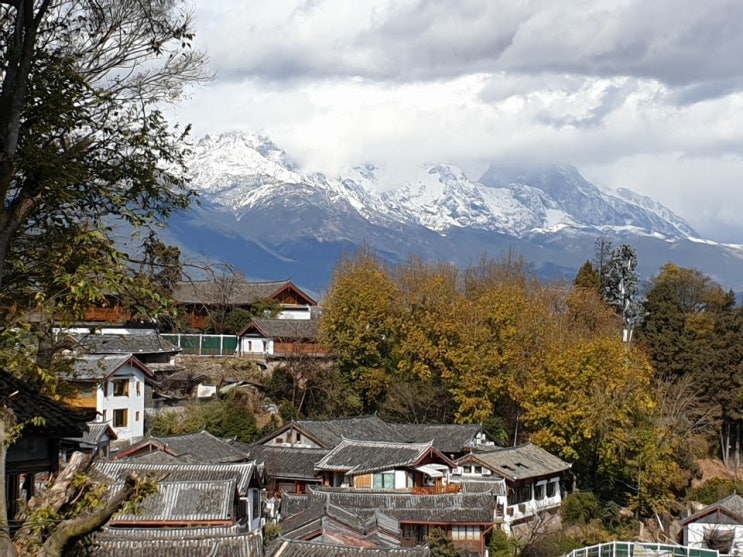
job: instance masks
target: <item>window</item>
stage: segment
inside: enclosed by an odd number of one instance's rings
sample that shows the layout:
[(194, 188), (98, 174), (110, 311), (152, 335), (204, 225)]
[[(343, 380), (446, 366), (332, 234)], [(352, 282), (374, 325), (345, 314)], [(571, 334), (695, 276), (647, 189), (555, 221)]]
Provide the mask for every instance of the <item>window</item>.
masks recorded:
[(477, 526), (452, 526), (451, 536), (452, 540), (476, 540), (480, 539), (480, 528)]
[(135, 382), (136, 386), (136, 395), (139, 396), (141, 395), (141, 381), (137, 381)]
[(83, 384), (78, 386), (78, 396), (82, 398), (89, 398), (93, 397), (94, 392), (93, 391), (93, 386), (90, 384)]
[(519, 487), (518, 492), (518, 502), (525, 502), (531, 500), (531, 486), (528, 485)]
[(127, 427), (128, 423), (127, 409), (117, 409), (113, 411), (113, 427)]
[(104, 409), (102, 412), (102, 419), (104, 422), (107, 421), (107, 410)]
[(540, 500), (544, 499), (545, 489), (545, 484), (537, 484), (539, 485), (535, 485), (535, 498), (536, 500)]
[(135, 421), (138, 422), (140, 421), (140, 411), (136, 411), (135, 414)]
[(254, 520), (261, 518), (261, 498), (259, 490), (255, 489), (250, 489), (250, 493), (249, 497), (251, 501), (251, 519)]
[(556, 493), (556, 489), (557, 483), (556, 481), (552, 481), (547, 484), (546, 489), (546, 493), (547, 497), (554, 497)]
[(373, 489), (394, 489), (394, 472), (387, 472), (385, 473), (377, 473), (373, 474)]
[(127, 379), (117, 379), (113, 381), (113, 396), (128, 396), (128, 392), (129, 380)]

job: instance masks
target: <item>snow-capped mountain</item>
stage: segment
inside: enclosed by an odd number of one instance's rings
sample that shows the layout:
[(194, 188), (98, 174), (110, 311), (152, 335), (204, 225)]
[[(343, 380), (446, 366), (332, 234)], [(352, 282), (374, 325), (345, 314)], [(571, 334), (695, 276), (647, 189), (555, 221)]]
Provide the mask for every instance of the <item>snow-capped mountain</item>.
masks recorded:
[[(670, 259), (684, 266), (678, 245), (702, 245), (692, 227), (666, 207), (626, 189), (615, 191), (603, 190), (588, 182), (574, 167), (557, 165), (534, 168), (521, 168), (493, 165), (476, 181), (451, 164), (429, 164), (398, 184), (391, 181), (382, 169), (368, 162), (350, 169), (341, 176), (302, 172), (286, 153), (265, 136), (240, 133), (204, 137), (194, 145), (191, 162), (192, 186), (200, 192), (201, 204), (171, 221), (170, 238), (192, 254), (199, 253), (233, 263), (255, 278), (291, 277), (318, 290), (327, 286), (337, 254), (362, 244), (371, 245), (391, 261), (400, 260), (412, 255), (467, 264), (489, 251), (492, 255), (513, 246), (539, 269), (568, 276), (593, 253), (592, 242), (601, 234), (637, 245), (646, 244), (653, 255), (649, 275)], [(739, 252), (726, 248), (736, 262), (741, 258)]]

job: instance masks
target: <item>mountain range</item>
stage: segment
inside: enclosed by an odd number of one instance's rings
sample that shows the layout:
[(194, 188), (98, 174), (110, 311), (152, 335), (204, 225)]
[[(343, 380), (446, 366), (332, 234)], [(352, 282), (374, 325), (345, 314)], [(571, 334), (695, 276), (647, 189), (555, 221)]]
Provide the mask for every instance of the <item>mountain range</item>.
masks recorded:
[(339, 176), (302, 172), (289, 155), (265, 136), (245, 133), (229, 133), (201, 138), (194, 146), (190, 164), (192, 187), (199, 192), (199, 203), (171, 218), (163, 238), (180, 247), (186, 259), (202, 259), (230, 263), (254, 280), (289, 279), (317, 294), (328, 287), (338, 255), (364, 244), (374, 248), (385, 260), (395, 263), (414, 255), (433, 261), (445, 261), (464, 266), (488, 255), (496, 257), (513, 248), (542, 276), (572, 278), (581, 264), (593, 256), (595, 239), (604, 234), (616, 247), (625, 242), (637, 248), (640, 274), (647, 279), (668, 261), (699, 269), (730, 289), (743, 291), (743, 247), (703, 240), (691, 225), (662, 205), (627, 189), (609, 190), (590, 183), (571, 165), (520, 167), (492, 164), (478, 180), (470, 179), (462, 170), (451, 164), (428, 164), (400, 183), (391, 183), (383, 170), (369, 162), (353, 167)]

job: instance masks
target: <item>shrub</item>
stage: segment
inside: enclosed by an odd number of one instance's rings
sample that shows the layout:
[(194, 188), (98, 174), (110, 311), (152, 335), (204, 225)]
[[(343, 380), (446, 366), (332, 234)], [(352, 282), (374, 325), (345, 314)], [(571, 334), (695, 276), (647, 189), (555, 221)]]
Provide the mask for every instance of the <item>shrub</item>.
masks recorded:
[(697, 501), (708, 505), (714, 503), (723, 498), (734, 493), (743, 493), (743, 482), (720, 478), (713, 478), (699, 486), (688, 491), (686, 499), (689, 501)]
[(427, 538), (427, 543), (431, 553), (432, 557), (460, 557), (460, 551), (456, 549), (444, 530), (438, 528), (434, 528), (430, 532)]
[(565, 498), (562, 505), (562, 512), (563, 518), (567, 524), (582, 525), (588, 524), (591, 520), (600, 517), (601, 506), (596, 496), (591, 491), (580, 491), (568, 494)]
[(263, 532), (263, 541), (264, 547), (268, 547), (271, 543), (280, 536), (281, 532), (281, 528), (279, 524), (269, 522), (265, 524)]
[(520, 545), (514, 537), (509, 536), (502, 530), (496, 527), (492, 531), (491, 537), (488, 545), (490, 557), (511, 557), (516, 554), (520, 548)]

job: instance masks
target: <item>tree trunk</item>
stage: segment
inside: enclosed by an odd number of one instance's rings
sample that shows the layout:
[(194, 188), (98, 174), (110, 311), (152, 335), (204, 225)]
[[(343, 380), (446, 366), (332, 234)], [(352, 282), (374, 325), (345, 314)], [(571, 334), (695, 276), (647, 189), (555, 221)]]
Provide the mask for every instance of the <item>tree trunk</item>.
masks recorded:
[(729, 445), (730, 441), (726, 425), (724, 421), (720, 428), (720, 436), (721, 454), (724, 466), (728, 466), (729, 462), (728, 455), (729, 457)]
[[(32, 513), (41, 508), (45, 508), (51, 511), (57, 512), (65, 503), (69, 501), (74, 494), (75, 490), (72, 483), (77, 473), (83, 470), (89, 461), (89, 457), (80, 452), (74, 452), (67, 465), (59, 475), (48, 490), (35, 496), (28, 502), (27, 511), (20, 519), (26, 519)], [(26, 542), (33, 537), (30, 526), (24, 524), (14, 537), (20, 544), (25, 545)], [(37, 540), (39, 544), (43, 540)]]
[(740, 439), (739, 424), (740, 423), (736, 422), (735, 450), (735, 481), (738, 482), (738, 471), (740, 456)]
[(14, 545), (11, 539), (7, 511), (6, 475), (5, 462), (7, 449), (6, 448), (6, 439), (7, 435), (6, 428), (6, 419), (9, 417), (7, 408), (0, 408), (0, 479), (3, 481), (0, 484), (0, 557), (16, 557), (17, 553)]
[(139, 484), (139, 478), (133, 474), (129, 474), (122, 489), (112, 495), (104, 505), (96, 509), (93, 513), (61, 522), (43, 544), (36, 557), (61, 557), (62, 552), (67, 544), (74, 539), (94, 531), (107, 522), (114, 513), (118, 511), (122, 504), (133, 496)]

